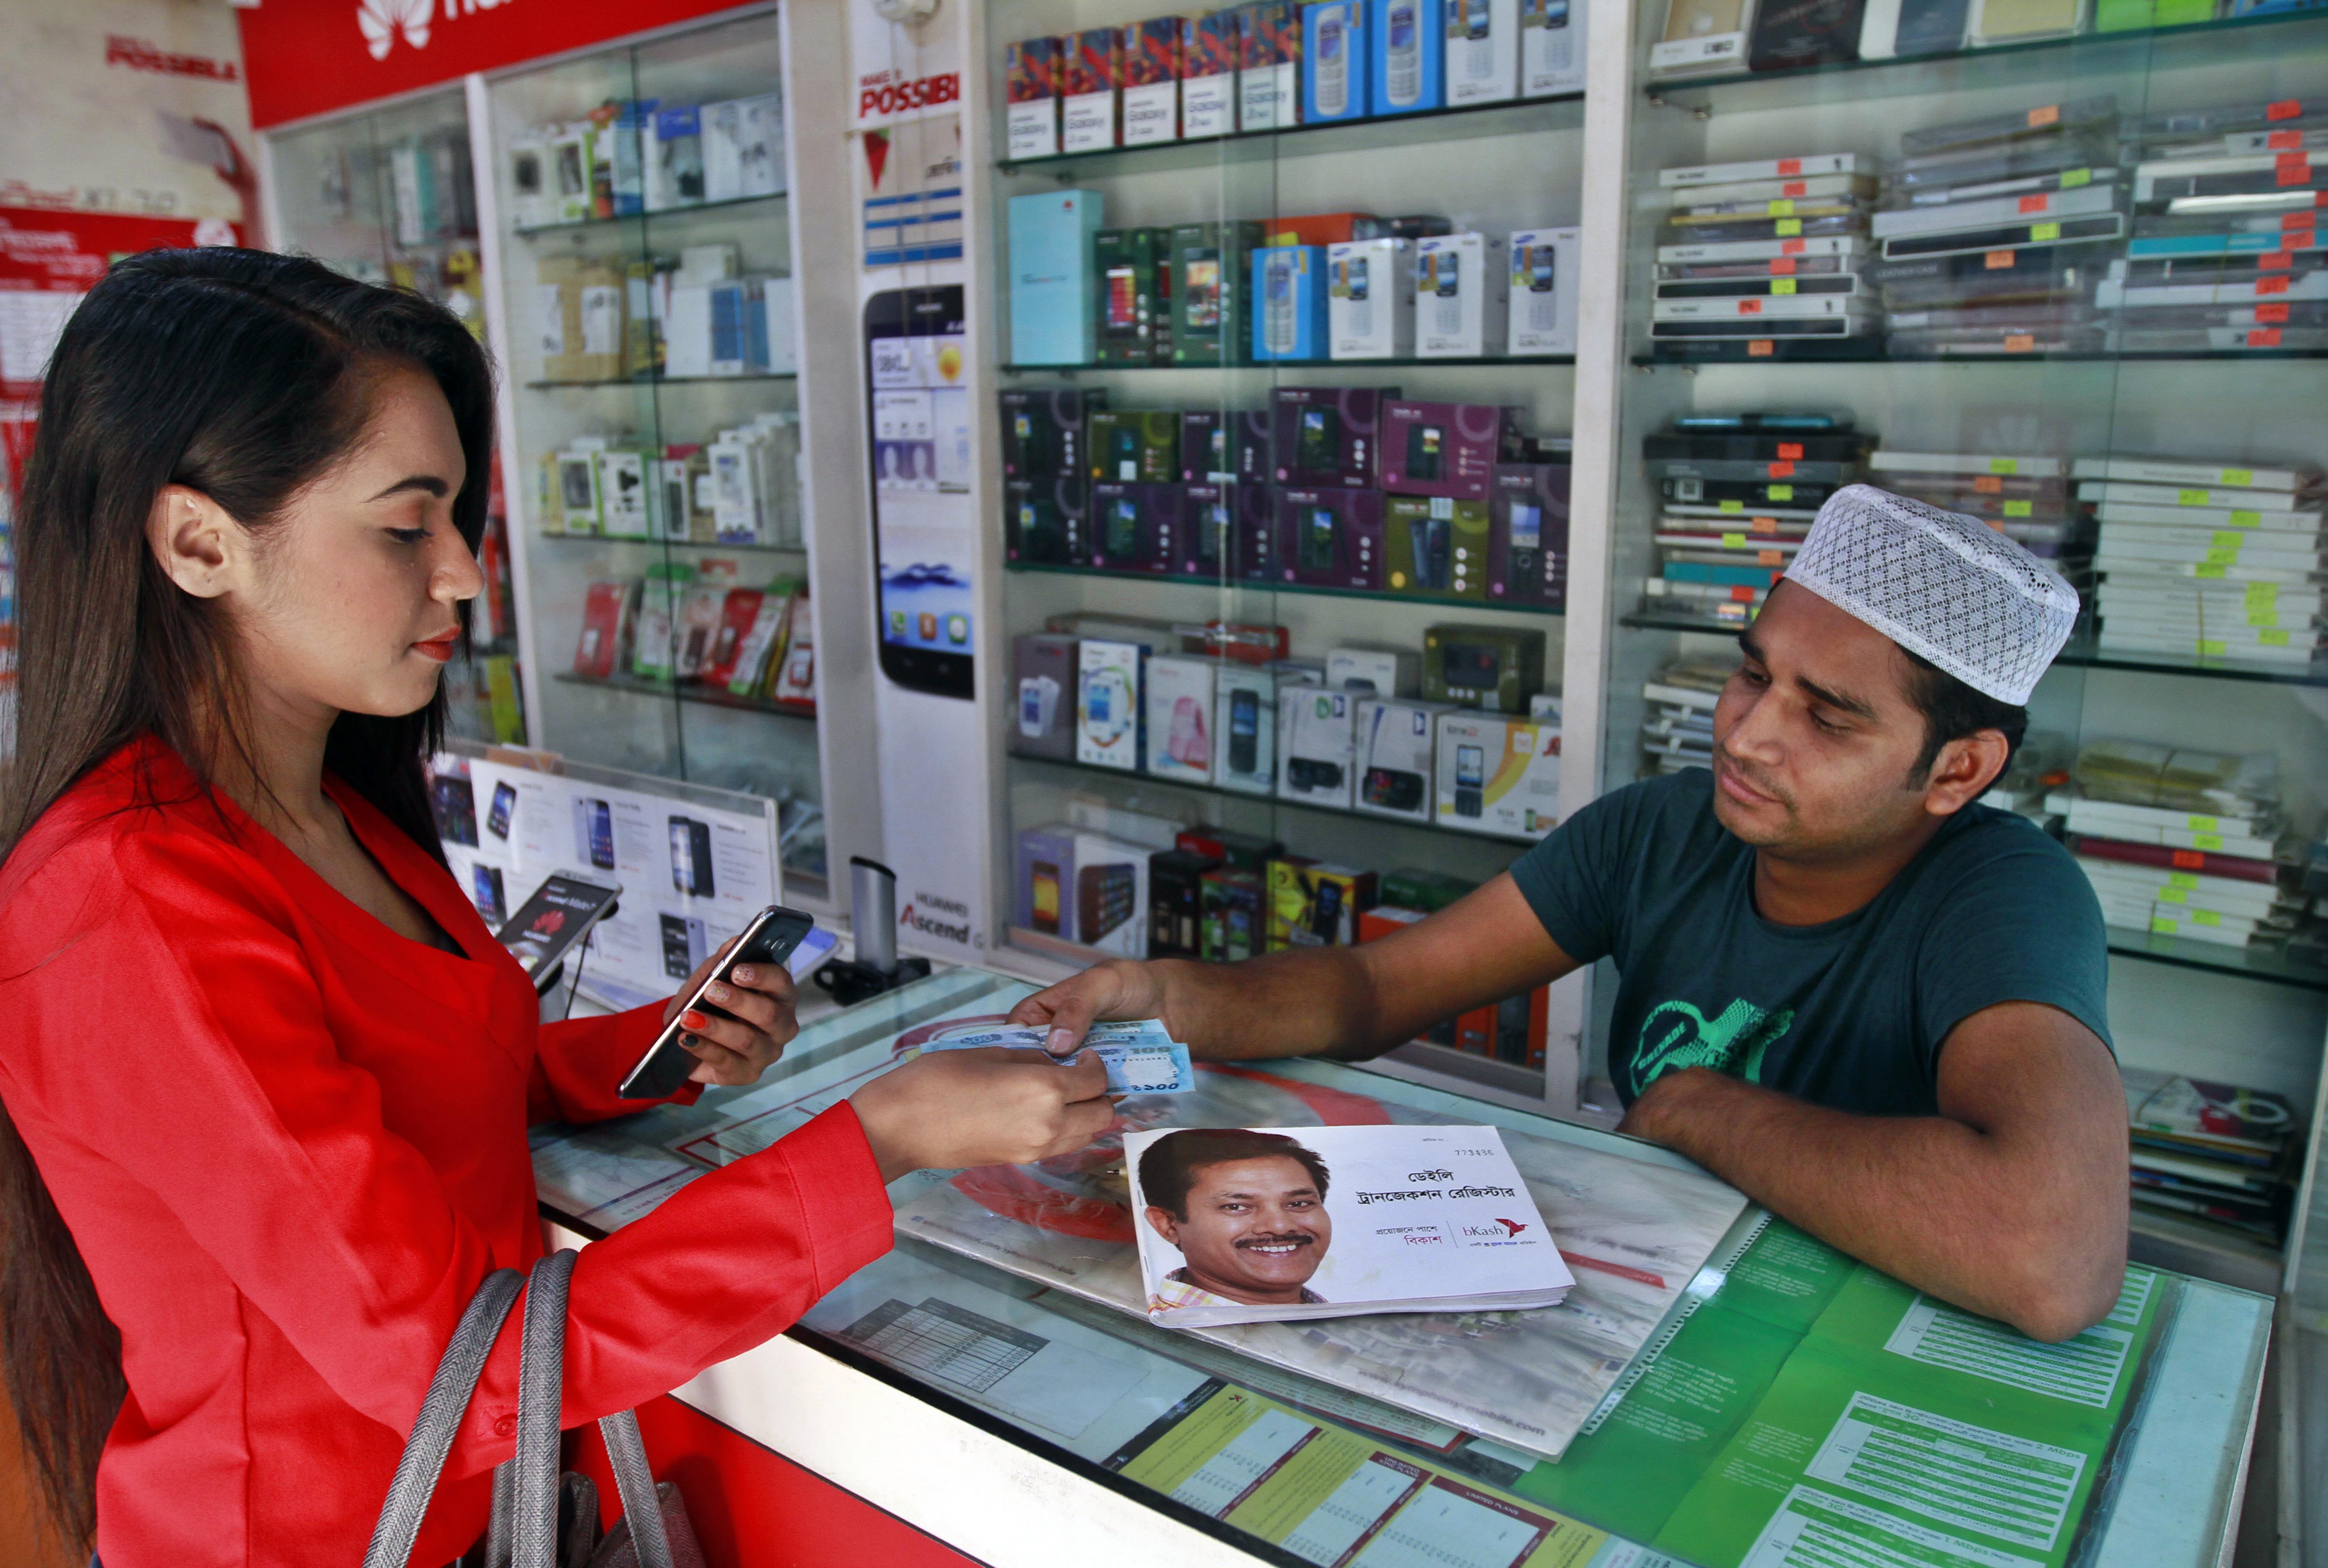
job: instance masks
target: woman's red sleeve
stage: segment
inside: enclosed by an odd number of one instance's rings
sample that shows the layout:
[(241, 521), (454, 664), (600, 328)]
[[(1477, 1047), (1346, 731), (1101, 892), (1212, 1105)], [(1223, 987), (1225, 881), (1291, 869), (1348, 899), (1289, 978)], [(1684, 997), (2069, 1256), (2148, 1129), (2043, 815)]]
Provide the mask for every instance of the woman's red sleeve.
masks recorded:
[(544, 1024), (529, 1086), (528, 1124), (549, 1121), (584, 1124), (640, 1111), (659, 1103), (693, 1104), (704, 1086), (691, 1082), (663, 1100), (618, 1098), (615, 1088), (660, 1033), (662, 1026), (661, 1003), (618, 1013)]

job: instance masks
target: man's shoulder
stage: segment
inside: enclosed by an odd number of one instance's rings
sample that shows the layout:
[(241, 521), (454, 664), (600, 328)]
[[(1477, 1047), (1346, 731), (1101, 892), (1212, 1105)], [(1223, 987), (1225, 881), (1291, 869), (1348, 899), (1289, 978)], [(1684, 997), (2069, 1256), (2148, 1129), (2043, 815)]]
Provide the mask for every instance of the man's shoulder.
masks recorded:
[(2032, 920), (2065, 937), (2075, 934), (2081, 924), (2097, 943), (2103, 937), (2099, 905), (2089, 878), (2068, 849), (2032, 821), (2015, 812), (1976, 803), (1967, 806), (1931, 847), (1910, 893), (1929, 920), (1961, 918), (2009, 929)]
[(1963, 808), (1933, 845), (1932, 863), (1951, 885), (1974, 877), (2023, 878), (2051, 884), (2064, 877), (2081, 883), (2084, 878), (2069, 850), (2032, 820), (2018, 813), (1976, 802)]

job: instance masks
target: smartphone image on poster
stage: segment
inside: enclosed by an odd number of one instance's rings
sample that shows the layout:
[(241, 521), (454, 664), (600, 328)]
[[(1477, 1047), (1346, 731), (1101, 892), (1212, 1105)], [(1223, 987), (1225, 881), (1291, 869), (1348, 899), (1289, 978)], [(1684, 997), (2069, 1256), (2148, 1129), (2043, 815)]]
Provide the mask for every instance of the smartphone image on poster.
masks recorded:
[(662, 914), (659, 918), (664, 974), (671, 979), (685, 981), (709, 955), (708, 935), (704, 922), (697, 917)]
[(674, 891), (706, 898), (715, 896), (711, 848), (711, 831), (709, 823), (679, 814), (667, 818)]
[(575, 840), (577, 856), (586, 863), (600, 869), (614, 869), (615, 863), (615, 854), (612, 832), (610, 803), (601, 798), (578, 797), (574, 801)]
[(501, 869), (479, 863), (472, 866), (473, 899), (483, 919), (491, 924), (498, 924), (505, 919), (505, 879)]
[[(883, 675), (906, 689), (969, 700), (974, 690), (976, 529), (953, 526), (960, 498), (939, 489), (926, 453), (900, 465), (906, 480), (932, 482), (914, 488), (882, 487), (878, 468), (871, 509), (877, 575), (878, 658)], [(862, 315), (869, 398), (918, 390), (935, 391), (960, 386), (967, 371), (967, 324), (963, 287), (950, 286), (883, 291), (867, 300)], [(872, 431), (875, 409), (869, 401), (865, 416)]]

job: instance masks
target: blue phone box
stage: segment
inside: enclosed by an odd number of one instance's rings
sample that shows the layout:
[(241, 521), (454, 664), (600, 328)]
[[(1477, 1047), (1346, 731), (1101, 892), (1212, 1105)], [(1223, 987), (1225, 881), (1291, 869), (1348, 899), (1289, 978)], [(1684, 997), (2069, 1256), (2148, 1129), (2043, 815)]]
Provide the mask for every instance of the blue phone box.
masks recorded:
[(1368, 0), (1321, 0), (1305, 6), (1303, 14), (1302, 116), (1305, 124), (1366, 117), (1374, 112), (1368, 89), (1370, 61), (1366, 22)]
[(1445, 23), (1444, 0), (1366, 0), (1369, 12), (1366, 32), (1369, 52), (1369, 97), (1374, 116), (1395, 115), (1441, 108), (1445, 103), (1442, 59)]
[(1273, 246), (1252, 251), (1253, 353), (1255, 361), (1321, 361), (1328, 358), (1328, 271), (1323, 246)]

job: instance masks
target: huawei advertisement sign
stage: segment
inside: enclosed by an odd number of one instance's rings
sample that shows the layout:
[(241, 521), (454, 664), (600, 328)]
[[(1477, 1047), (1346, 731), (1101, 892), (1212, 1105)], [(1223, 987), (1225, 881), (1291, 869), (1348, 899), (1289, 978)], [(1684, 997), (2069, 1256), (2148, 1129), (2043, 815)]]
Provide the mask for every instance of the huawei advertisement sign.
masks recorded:
[(254, 8), (238, 11), (254, 126), (265, 128), (489, 71), (737, 8), (732, 0), (259, 0)]

